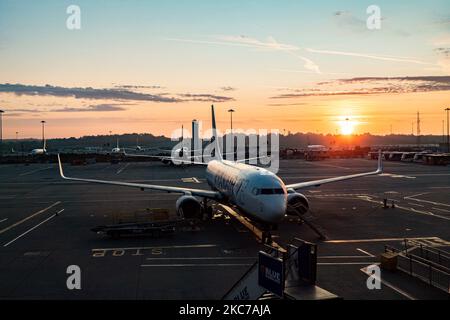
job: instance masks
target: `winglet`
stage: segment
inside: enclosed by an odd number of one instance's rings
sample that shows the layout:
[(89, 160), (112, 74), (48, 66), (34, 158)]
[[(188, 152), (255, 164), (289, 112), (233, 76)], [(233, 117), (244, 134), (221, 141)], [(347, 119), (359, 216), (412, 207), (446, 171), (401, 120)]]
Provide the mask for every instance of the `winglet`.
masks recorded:
[(58, 158), (59, 169), (60, 175), (63, 179), (67, 179), (66, 178), (64, 175), (63, 169), (59, 153), (57, 156)]
[(213, 136), (212, 139), (214, 140), (215, 152), (215, 158), (220, 161), (222, 161), (223, 160), (221, 152), (220, 145), (218, 139), (218, 134), (216, 124), (215, 113), (214, 109), (214, 105), (211, 106), (212, 124), (212, 132)]
[(376, 172), (379, 174), (383, 173), (384, 170), (383, 165), (383, 154), (381, 149), (379, 150), (378, 161), (378, 168)]

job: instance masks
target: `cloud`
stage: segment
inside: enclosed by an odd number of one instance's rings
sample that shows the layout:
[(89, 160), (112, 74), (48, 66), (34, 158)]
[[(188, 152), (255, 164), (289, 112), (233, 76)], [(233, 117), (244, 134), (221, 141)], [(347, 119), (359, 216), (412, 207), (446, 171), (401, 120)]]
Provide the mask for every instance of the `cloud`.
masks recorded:
[(204, 102), (217, 102), (215, 103), (234, 101), (235, 99), (231, 97), (220, 96), (216, 95), (208, 94), (193, 94), (187, 93), (189, 94), (179, 94), (180, 97), (184, 98), (183, 101), (194, 101), (199, 102), (197, 101)]
[(290, 92), (271, 97), (271, 99), (288, 99), (306, 97), (318, 97), (356, 95), (387, 94), (394, 94), (418, 92), (427, 92), (450, 91), (450, 76), (417, 76), (415, 77), (363, 77), (343, 79), (316, 83), (314, 88), (289, 89)]
[(438, 56), (438, 62), (437, 62), (439, 66), (442, 70), (441, 71), (448, 73), (450, 73), (450, 48), (448, 47), (439, 47), (434, 50), (435, 52)]
[(385, 55), (379, 55), (367, 53), (345, 52), (341, 51), (327, 50), (321, 50), (309, 48), (305, 49), (309, 52), (314, 53), (333, 55), (349, 56), (354, 57), (358, 57), (377, 60), (389, 61), (409, 63), (425, 65), (435, 65), (435, 63), (421, 61), (415, 58), (408, 57), (404, 57)]
[(277, 51), (281, 51), (287, 53), (296, 58), (301, 60), (304, 64), (304, 68), (315, 72), (320, 74), (320, 67), (311, 60), (297, 53), (301, 48), (293, 45), (280, 43), (272, 37), (268, 37), (266, 41), (263, 41), (243, 35), (237, 36), (219, 36), (214, 38), (214, 40), (197, 40), (187, 39), (169, 38), (165, 40), (192, 43), (214, 45), (237, 46), (252, 48), (262, 50)]
[(442, 47), (438, 48), (434, 49), (434, 50), (438, 55), (443, 56), (447, 58), (449, 58), (450, 56), (450, 48), (445, 48)]
[[(120, 101), (149, 101), (156, 102), (173, 103), (193, 101), (214, 102), (220, 102), (235, 101), (232, 97), (221, 96), (210, 94), (197, 94), (193, 93), (183, 94), (172, 94), (171, 98), (168, 93), (164, 93), (156, 95), (140, 93), (122, 89), (104, 89), (82, 88), (69, 88), (52, 86), (48, 85), (44, 86), (37, 86), (18, 84), (0, 84), (0, 93), (13, 93), (19, 96), (25, 95), (32, 96), (74, 97), (78, 99), (96, 99)], [(106, 111), (121, 111), (120, 107), (114, 104), (105, 104), (92, 106), (85, 109), (79, 108), (62, 108), (60, 112)], [(227, 91), (233, 91), (232, 87), (226, 87)], [(135, 88), (138, 86), (132, 86)], [(123, 103), (119, 105), (125, 105)]]
[(83, 108), (84, 107), (66, 107), (64, 108), (51, 110), (50, 112), (108, 112), (123, 111), (127, 110), (127, 109), (115, 104), (101, 104), (97, 105), (91, 105), (87, 107)]
[(221, 87), (220, 90), (225, 91), (236, 91), (237, 89), (233, 87), (227, 86), (223, 86), (225, 87)]
[(412, 77), (407, 76), (403, 77), (360, 77), (345, 79), (340, 79), (332, 81), (326, 82), (320, 82), (319, 85), (337, 83), (356, 83), (368, 82), (391, 81), (402, 81), (419, 82), (423, 81), (438, 84), (450, 84), (450, 76), (416, 76)]
[(11, 112), (16, 113), (16, 112), (21, 113), (37, 113), (42, 112), (42, 110), (36, 109), (26, 109), (20, 108), (18, 109), (5, 109), (4, 111), (7, 113)]
[(123, 89), (163, 89), (164, 87), (157, 85), (148, 86), (140, 85), (116, 85), (113, 87)]
[(105, 89), (83, 88), (70, 88), (47, 85), (43, 86), (38, 86), (18, 84), (11, 84), (8, 83), (4, 84), (0, 84), (0, 92), (13, 93), (19, 96), (23, 95), (34, 96), (74, 97), (80, 99), (105, 99), (120, 100), (143, 101), (148, 101), (164, 103), (173, 103), (180, 102), (180, 100), (175, 98), (149, 94), (139, 93), (127, 90), (119, 89)]

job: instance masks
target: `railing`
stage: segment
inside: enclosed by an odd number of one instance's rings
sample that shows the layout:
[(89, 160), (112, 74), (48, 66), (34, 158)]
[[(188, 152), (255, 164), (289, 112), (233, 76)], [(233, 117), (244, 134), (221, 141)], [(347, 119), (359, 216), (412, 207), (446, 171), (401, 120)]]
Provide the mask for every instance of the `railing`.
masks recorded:
[(440, 250), (436, 248), (425, 245), (424, 244), (414, 240), (408, 239), (404, 241), (404, 250), (419, 256), (425, 259), (436, 263), (450, 270), (450, 253)]
[(400, 250), (387, 245), (385, 247), (385, 252), (392, 252), (398, 254), (397, 267), (400, 270), (427, 283), (448, 293), (450, 293), (450, 269), (440, 264), (408, 252), (408, 250)]

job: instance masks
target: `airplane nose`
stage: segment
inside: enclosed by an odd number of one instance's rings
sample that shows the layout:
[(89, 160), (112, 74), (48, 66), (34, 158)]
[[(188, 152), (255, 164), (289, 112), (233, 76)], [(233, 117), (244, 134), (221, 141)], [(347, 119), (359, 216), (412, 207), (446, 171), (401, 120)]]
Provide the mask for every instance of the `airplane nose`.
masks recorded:
[(279, 222), (284, 218), (286, 211), (286, 202), (284, 198), (285, 197), (278, 199), (269, 199), (267, 200), (262, 204), (264, 209), (263, 209), (265, 213), (265, 216), (268, 222), (275, 223)]

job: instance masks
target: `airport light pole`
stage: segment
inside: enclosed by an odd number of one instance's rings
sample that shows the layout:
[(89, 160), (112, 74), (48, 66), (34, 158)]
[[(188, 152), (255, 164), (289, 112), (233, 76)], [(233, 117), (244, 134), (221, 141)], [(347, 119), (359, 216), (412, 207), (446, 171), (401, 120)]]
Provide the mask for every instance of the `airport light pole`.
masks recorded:
[(45, 150), (45, 125), (46, 121), (41, 121), (42, 127), (42, 145)]
[(233, 133), (233, 113), (236, 111), (233, 109), (229, 109), (228, 111), (230, 114), (230, 120), (231, 132), (231, 136)]
[(449, 152), (450, 154), (450, 129), (449, 118), (449, 114), (450, 108), (446, 108), (445, 110), (447, 114), (447, 152)]
[(3, 156), (3, 127), (2, 123), (3, 119), (3, 115), (4, 111), (2, 110), (0, 110), (0, 156)]
[(0, 157), (3, 157), (3, 114), (6, 112), (2, 110), (0, 110)]
[[(231, 138), (233, 150), (234, 153), (235, 147), (234, 149), (234, 144), (233, 127), (233, 113), (236, 111), (233, 109), (229, 109), (228, 111), (230, 114), (230, 126), (231, 130), (230, 135), (231, 133)], [(233, 158), (234, 160), (234, 155)], [(227, 147), (228, 149), (228, 146)]]

